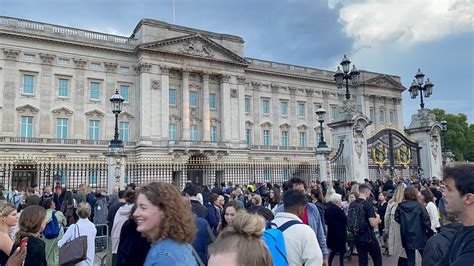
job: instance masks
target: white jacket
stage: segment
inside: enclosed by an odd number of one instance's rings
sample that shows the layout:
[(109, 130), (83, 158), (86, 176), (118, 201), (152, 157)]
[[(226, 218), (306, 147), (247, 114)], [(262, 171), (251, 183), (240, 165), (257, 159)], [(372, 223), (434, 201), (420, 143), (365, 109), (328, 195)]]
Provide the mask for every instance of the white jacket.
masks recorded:
[(436, 230), (436, 228), (440, 227), (439, 216), (438, 210), (436, 206), (433, 202), (429, 202), (426, 206), (426, 209), (429, 215), (431, 223), (431, 228), (434, 232), (438, 232)]
[[(303, 224), (294, 224), (283, 232), (288, 262), (290, 266), (293, 265), (318, 266), (322, 265), (323, 260), (323, 256), (315, 233), (310, 226)], [(285, 212), (276, 213), (275, 219), (271, 222), (276, 224), (278, 227), (291, 220), (295, 220), (302, 222), (296, 215)]]
[(63, 237), (58, 241), (58, 246), (60, 247), (64, 245), (67, 241), (72, 240), (78, 237), (77, 232), (77, 228), (78, 226), (80, 236), (87, 236), (87, 256), (86, 260), (80, 262), (74, 265), (79, 266), (93, 266), (95, 257), (95, 239), (97, 231), (95, 225), (87, 219), (79, 219), (77, 223), (73, 225), (69, 226)]

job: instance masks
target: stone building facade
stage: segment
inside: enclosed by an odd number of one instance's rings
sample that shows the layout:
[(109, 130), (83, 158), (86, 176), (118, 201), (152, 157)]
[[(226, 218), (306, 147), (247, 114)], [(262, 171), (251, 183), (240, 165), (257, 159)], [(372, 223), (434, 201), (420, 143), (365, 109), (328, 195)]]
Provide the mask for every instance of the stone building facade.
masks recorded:
[[(0, 96), (0, 150), (5, 157), (24, 153), (53, 156), (101, 156), (113, 136), (114, 120), (109, 101), (116, 89), (127, 99), (120, 117), (120, 133), (125, 142), (126, 153), (134, 157), (188, 155), (194, 153), (240, 158), (283, 158), (314, 159), (314, 149), (318, 140), (319, 125), (314, 111), (320, 106), (327, 110), (326, 121), (330, 122), (335, 118), (344, 98), (344, 92), (336, 88), (332, 71), (250, 58), (244, 56), (244, 40), (238, 36), (210, 32), (174, 25), (151, 19), (142, 19), (129, 37), (118, 36), (68, 27), (7, 17), (0, 17)], [(397, 76), (366, 71), (361, 71), (361, 81), (359, 87), (351, 92), (356, 104), (373, 123), (368, 127), (369, 132), (388, 124), (398, 128), (403, 127), (401, 93), (405, 89)], [(325, 138), (333, 148), (339, 141), (332, 137), (333, 131), (325, 125)]]

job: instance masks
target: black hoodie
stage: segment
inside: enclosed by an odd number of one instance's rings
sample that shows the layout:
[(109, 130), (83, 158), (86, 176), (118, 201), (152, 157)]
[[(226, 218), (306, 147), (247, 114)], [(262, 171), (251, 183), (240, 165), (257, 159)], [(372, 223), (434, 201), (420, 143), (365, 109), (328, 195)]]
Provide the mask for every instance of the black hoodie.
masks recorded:
[(395, 221), (400, 224), (400, 231), (401, 235), (402, 245), (405, 249), (411, 249), (424, 250), (428, 237), (427, 230), (431, 230), (431, 222), (428, 214), (425, 207), (415, 201), (411, 200), (409, 201), (405, 201), (399, 204), (395, 212)]

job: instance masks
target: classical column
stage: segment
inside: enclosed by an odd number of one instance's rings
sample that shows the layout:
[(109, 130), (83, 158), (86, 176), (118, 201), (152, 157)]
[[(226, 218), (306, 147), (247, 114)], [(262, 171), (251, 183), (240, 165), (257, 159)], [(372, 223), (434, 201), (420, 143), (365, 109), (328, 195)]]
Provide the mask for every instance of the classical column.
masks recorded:
[(251, 81), (252, 91), (252, 100), (253, 102), (251, 110), (251, 115), (253, 122), (254, 125), (251, 131), (252, 133), (252, 137), (251, 135), (253, 145), (262, 145), (263, 143), (262, 137), (261, 122), (261, 104), (260, 91), (261, 83), (254, 81), (252, 83)]
[(151, 114), (150, 110), (152, 110), (151, 105), (151, 90), (150, 74), (152, 65), (148, 63), (142, 63), (137, 66), (137, 70), (140, 74), (139, 78), (140, 96), (140, 115), (139, 138), (141, 141), (145, 141), (150, 140), (150, 130)]
[(288, 133), (289, 135), (289, 146), (296, 146), (299, 144), (297, 140), (299, 136), (298, 137), (297, 128), (297, 121), (299, 120), (298, 115), (297, 108), (298, 110), (298, 104), (296, 100), (296, 96), (297, 88), (295, 87), (288, 87), (290, 94), (289, 115), (290, 129)]
[[(202, 107), (203, 131), (203, 135), (202, 140), (205, 141), (210, 141), (210, 116), (209, 95), (209, 74), (207, 73), (203, 73), (202, 77), (203, 81), (203, 102)], [(222, 108), (222, 105), (219, 107)]]
[(243, 76), (239, 76), (238, 78), (237, 76), (238, 84), (238, 90), (239, 110), (239, 128), (240, 132), (239, 133), (239, 142), (244, 143), (245, 143), (246, 139), (245, 132), (246, 134), (245, 128), (246, 130), (245, 119), (245, 87), (244, 85), (245, 81), (245, 77)]
[(222, 75), (220, 85), (220, 92), (221, 100), (220, 102), (222, 107), (220, 108), (221, 112), (220, 114), (221, 120), (221, 141), (226, 142), (230, 142), (231, 130), (231, 116), (230, 111), (231, 113), (230, 90), (230, 75)]
[(182, 131), (183, 129), (182, 138), (184, 140), (190, 140), (190, 112), (189, 91), (189, 81), (190, 71), (186, 70), (183, 70), (182, 73)]
[(169, 138), (168, 132), (169, 128), (169, 67), (165, 66), (166, 65), (161, 65), (160, 68), (160, 80), (161, 98), (162, 122), (161, 129), (162, 131), (161, 136), (162, 140), (168, 140)]

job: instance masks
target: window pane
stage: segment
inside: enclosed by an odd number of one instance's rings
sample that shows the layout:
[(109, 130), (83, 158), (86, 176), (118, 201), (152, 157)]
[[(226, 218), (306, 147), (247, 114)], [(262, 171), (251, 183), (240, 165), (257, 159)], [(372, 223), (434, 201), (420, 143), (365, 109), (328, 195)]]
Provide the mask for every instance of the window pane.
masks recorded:
[(269, 130), (264, 130), (263, 133), (263, 144), (266, 145), (270, 145), (270, 134)]
[(305, 115), (305, 105), (304, 103), (300, 103), (299, 105), (298, 103), (298, 116), (300, 117), (304, 117)]
[(120, 93), (124, 100), (124, 102), (129, 102), (129, 86), (127, 85), (121, 85), (120, 88)]
[(300, 147), (306, 147), (306, 133), (304, 132), (300, 132)]
[(288, 114), (288, 103), (286, 102), (281, 102), (281, 115), (283, 116), (287, 116)]
[(58, 95), (62, 97), (67, 97), (68, 95), (69, 80), (67, 79), (59, 79), (58, 83), (59, 87), (59, 90)]
[(170, 89), (169, 92), (169, 105), (174, 105), (172, 106), (176, 105), (176, 90), (174, 89)]
[(89, 139), (92, 140), (97, 140), (99, 139), (100, 121), (98, 120), (90, 120), (89, 127)]
[(211, 141), (213, 142), (217, 142), (217, 127), (215, 126), (211, 126)]
[(250, 129), (246, 129), (246, 144), (249, 145), (251, 144), (251, 131)]
[(336, 120), (337, 112), (337, 106), (333, 106), (329, 107), (331, 108), (331, 120)]
[(95, 100), (99, 100), (100, 94), (100, 83), (98, 82), (91, 82), (90, 86), (90, 98)]
[(394, 111), (390, 111), (390, 123), (394, 123), (395, 119), (394, 118)]
[(34, 76), (32, 75), (24, 75), (23, 78), (23, 93), (33, 94), (34, 92)]
[(209, 105), (210, 109), (216, 109), (216, 94), (209, 94)]
[(369, 112), (369, 116), (370, 120), (372, 120), (373, 122), (374, 118), (374, 109), (371, 108)]
[(176, 140), (176, 136), (177, 126), (176, 124), (170, 124), (169, 127), (169, 140)]
[(380, 110), (380, 114), (379, 121), (382, 123), (386, 122), (385, 121), (385, 114), (383, 110)]
[(61, 139), (67, 139), (68, 137), (68, 119), (66, 118), (59, 118), (57, 119), (56, 138)]
[(198, 99), (198, 92), (194, 91), (190, 91), (190, 107), (197, 107)]
[(282, 131), (282, 146), (288, 146), (288, 131)]
[(122, 141), (129, 141), (129, 122), (120, 122), (119, 131), (119, 136)]
[(23, 137), (32, 137), (33, 125), (33, 117), (31, 116), (23, 116), (21, 117), (21, 121), (20, 136)]
[(262, 110), (263, 114), (269, 114), (270, 110), (269, 104), (269, 100), (262, 100)]
[(192, 125), (191, 128), (191, 141), (198, 141), (199, 137), (198, 132), (198, 126), (194, 125)]
[(249, 98), (245, 98), (245, 111), (246, 113), (250, 113), (250, 100)]

